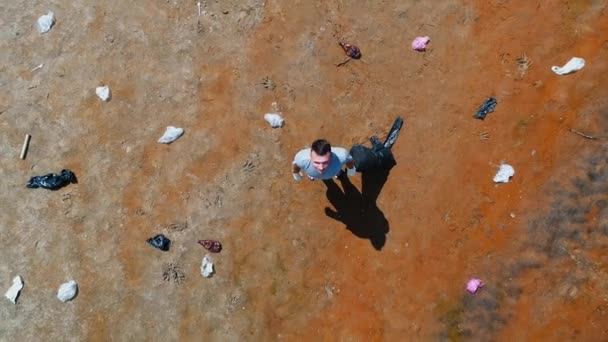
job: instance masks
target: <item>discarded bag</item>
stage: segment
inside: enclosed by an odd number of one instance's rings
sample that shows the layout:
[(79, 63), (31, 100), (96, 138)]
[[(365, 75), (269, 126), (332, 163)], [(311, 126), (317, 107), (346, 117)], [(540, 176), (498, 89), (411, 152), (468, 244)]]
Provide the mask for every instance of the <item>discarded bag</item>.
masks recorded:
[(274, 113), (268, 113), (264, 115), (264, 119), (273, 127), (271, 128), (278, 128), (283, 127), (284, 123), (285, 120), (282, 118), (280, 114)]
[(577, 57), (573, 57), (563, 66), (562, 67), (556, 66), (552, 66), (551, 69), (553, 72), (559, 75), (565, 75), (569, 74), (574, 73), (582, 69), (585, 65), (585, 60), (582, 58)]
[(357, 47), (353, 45), (346, 43), (340, 42), (339, 44), (343, 49), (346, 55), (351, 58), (354, 59), (360, 59), (362, 55), (360, 49)]
[(417, 37), (413, 40), (411, 45), (413, 50), (420, 51), (420, 52), (425, 51), (427, 46), (430, 41), (430, 37), (426, 36), (422, 37), (423, 36), (418, 36), (420, 37)]
[(467, 283), (467, 284), (466, 288), (469, 293), (474, 294), (480, 289), (484, 286), (484, 284), (482, 280), (475, 278), (471, 278)]
[(5, 297), (10, 300), (13, 304), (16, 304), (16, 300), (18, 296), (24, 285), (23, 284), (23, 279), (18, 274), (17, 276), (13, 278), (12, 284), (5, 294)]
[(61, 188), (71, 183), (77, 183), (77, 179), (74, 173), (67, 169), (63, 169), (60, 175), (53, 173), (48, 174), (43, 176), (35, 176), (31, 178), (28, 182), (26, 186), (28, 188), (39, 188), (39, 187), (51, 190), (56, 190)]
[(37, 21), (37, 27), (39, 32), (42, 33), (47, 33), (55, 23), (54, 13), (51, 11), (49, 11), (48, 14), (40, 16)]
[(201, 269), (201, 273), (203, 277), (208, 278), (212, 277), (215, 272), (212, 258), (211, 257), (206, 255), (202, 260)]
[(154, 247), (159, 249), (163, 251), (168, 251), (171, 243), (171, 240), (167, 238), (162, 234), (159, 234), (147, 240), (148, 243)]
[(391, 149), (398, 137), (401, 129), (403, 125), (403, 121), (402, 117), (397, 117), (392, 126), (383, 144), (377, 137), (371, 137), (370, 140), (372, 145), (372, 149), (362, 145), (355, 145), (351, 147), (350, 153), (353, 159), (357, 171), (362, 172), (375, 169), (389, 169), (396, 164)]
[(496, 183), (507, 183), (510, 179), (515, 173), (515, 172), (514, 168), (510, 165), (506, 164), (501, 164), (499, 170), (495, 176), (494, 175), (493, 181)]
[(72, 280), (61, 285), (60, 286), (58, 290), (57, 297), (60, 301), (65, 302), (72, 300), (76, 295), (78, 291), (78, 286), (76, 282)]
[(482, 103), (477, 111), (473, 117), (477, 119), (484, 120), (487, 115), (488, 114), (493, 112), (494, 111), (497, 104), (497, 100), (493, 97), (489, 97)]
[(184, 129), (182, 128), (177, 128), (172, 126), (168, 126), (165, 132), (162, 137), (157, 142), (162, 143), (169, 144), (178, 139), (184, 133)]
[(198, 243), (202, 245), (203, 247), (211, 252), (215, 253), (219, 253), (222, 249), (222, 245), (219, 241), (211, 240), (198, 240)]
[(102, 86), (96, 88), (96, 94), (102, 101), (107, 102), (111, 97), (111, 92), (108, 86)]

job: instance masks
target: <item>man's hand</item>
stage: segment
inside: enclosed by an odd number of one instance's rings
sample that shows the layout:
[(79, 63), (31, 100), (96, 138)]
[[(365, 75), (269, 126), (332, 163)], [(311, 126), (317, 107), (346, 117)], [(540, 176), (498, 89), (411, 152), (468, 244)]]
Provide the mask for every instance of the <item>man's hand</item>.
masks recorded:
[(293, 175), (292, 173), (293, 177), (296, 181), (300, 181), (302, 178), (301, 174), (299, 173), (293, 173)]

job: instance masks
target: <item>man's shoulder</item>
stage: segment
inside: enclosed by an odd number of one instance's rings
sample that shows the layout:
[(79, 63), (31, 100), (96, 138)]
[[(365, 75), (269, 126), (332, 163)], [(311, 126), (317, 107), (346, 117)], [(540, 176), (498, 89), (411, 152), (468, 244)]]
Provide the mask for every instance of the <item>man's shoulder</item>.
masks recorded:
[(332, 153), (333, 153), (341, 159), (343, 160), (346, 159), (350, 158), (350, 153), (347, 149), (340, 147), (332, 147)]
[(310, 159), (310, 148), (306, 148), (297, 152), (294, 158), (294, 162), (300, 163)]

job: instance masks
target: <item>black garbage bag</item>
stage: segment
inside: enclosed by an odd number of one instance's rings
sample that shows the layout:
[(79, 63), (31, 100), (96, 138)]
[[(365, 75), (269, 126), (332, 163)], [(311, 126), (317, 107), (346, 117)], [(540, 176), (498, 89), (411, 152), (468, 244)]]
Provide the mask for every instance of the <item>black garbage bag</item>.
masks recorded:
[(389, 169), (396, 165), (391, 149), (398, 137), (401, 129), (403, 125), (403, 121), (402, 117), (397, 117), (392, 126), (383, 144), (378, 138), (374, 136), (370, 138), (372, 149), (362, 145), (355, 145), (351, 148), (350, 152), (358, 172), (364, 172), (369, 170), (382, 168)]
[(171, 241), (162, 234), (159, 234), (147, 240), (148, 243), (154, 247), (159, 249), (163, 251), (168, 251), (171, 243)]
[(60, 174), (51, 173), (43, 176), (35, 176), (31, 178), (28, 182), (26, 186), (28, 188), (43, 188), (52, 190), (56, 190), (61, 188), (71, 183), (77, 183), (77, 179), (74, 173), (67, 169), (63, 169)]
[(473, 116), (473, 117), (477, 119), (484, 120), (487, 115), (488, 114), (493, 112), (497, 104), (497, 100), (493, 97), (489, 97), (481, 104), (477, 111)]

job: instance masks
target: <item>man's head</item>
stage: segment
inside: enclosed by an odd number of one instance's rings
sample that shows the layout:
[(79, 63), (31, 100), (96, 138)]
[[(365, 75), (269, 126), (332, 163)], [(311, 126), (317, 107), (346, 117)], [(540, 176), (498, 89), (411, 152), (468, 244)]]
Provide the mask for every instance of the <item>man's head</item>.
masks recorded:
[(328, 169), (331, 161), (331, 147), (330, 143), (322, 139), (318, 139), (312, 143), (311, 148), (311, 160), (315, 169), (322, 174)]

